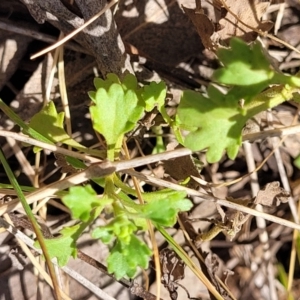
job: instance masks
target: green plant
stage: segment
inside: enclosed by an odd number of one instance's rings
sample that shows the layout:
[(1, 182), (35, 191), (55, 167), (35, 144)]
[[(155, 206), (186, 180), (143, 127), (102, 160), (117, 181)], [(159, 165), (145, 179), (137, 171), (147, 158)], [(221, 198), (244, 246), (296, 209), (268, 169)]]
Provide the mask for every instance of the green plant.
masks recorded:
[[(184, 91), (175, 118), (170, 118), (165, 109), (166, 86), (164, 82), (157, 83), (153, 82), (142, 87), (138, 85), (137, 79), (131, 74), (125, 76), (122, 82), (115, 74), (109, 74), (105, 80), (96, 78), (94, 82), (96, 90), (88, 93), (93, 102), (90, 111), (94, 129), (105, 138), (107, 149), (106, 154), (100, 151), (88, 149), (74, 141), (65, 131), (63, 127), (64, 117), (62, 113), (58, 114), (52, 101), (26, 125), (0, 101), (0, 108), (4, 111), (28, 134), (37, 139), (51, 143), (60, 142), (87, 153), (113, 161), (118, 159), (125, 134), (133, 130), (145, 112), (150, 112), (155, 106), (171, 128), (172, 127), (179, 142), (185, 146), (195, 151), (207, 149), (207, 161), (212, 162), (219, 161), (225, 149), (231, 159), (235, 158), (242, 140), (242, 129), (248, 119), (258, 113), (292, 98), (300, 86), (300, 78), (296, 76), (288, 76), (274, 70), (263, 52), (259, 42), (249, 46), (237, 39), (232, 39), (229, 49), (220, 49), (217, 54), (222, 65), (213, 75), (215, 83), (208, 86), (207, 96), (195, 91)], [(167, 235), (163, 228), (173, 226), (176, 222), (178, 212), (191, 210), (192, 202), (186, 198), (186, 193), (181, 191), (161, 190), (151, 193), (141, 193), (141, 199), (146, 203), (137, 203), (137, 192), (122, 182), (119, 174), (115, 173), (103, 178), (93, 178), (93, 181), (105, 190), (99, 197), (90, 185), (75, 187), (71, 187), (68, 193), (62, 197), (63, 202), (70, 210), (74, 219), (78, 220), (78, 224), (62, 230), (59, 237), (46, 240), (50, 257), (57, 257), (59, 264), (64, 265), (71, 256), (76, 256), (76, 241), (87, 227), (103, 212), (114, 215), (105, 225), (93, 229), (92, 237), (112, 246), (107, 260), (109, 273), (114, 273), (118, 279), (124, 276), (133, 277), (138, 266), (146, 268), (152, 251), (136, 234), (147, 230), (147, 221), (151, 221), (166, 237)], [(85, 168), (84, 162), (74, 159), (68, 161), (77, 168)], [(189, 132), (185, 138), (181, 133), (182, 129)], [(168, 238), (169, 243), (176, 248), (175, 244)], [(178, 254), (184, 256), (178, 247)], [(61, 251), (62, 246), (66, 251)]]
[[(103, 243), (113, 245), (107, 260), (109, 273), (114, 273), (118, 279), (124, 276), (133, 277), (138, 266), (144, 268), (148, 266), (149, 257), (152, 253), (148, 246), (136, 236), (137, 232), (147, 230), (147, 220), (151, 220), (154, 225), (174, 226), (178, 211), (188, 211), (192, 206), (191, 200), (186, 199), (186, 192), (164, 190), (141, 195), (146, 204), (136, 204), (127, 194), (136, 195), (135, 191), (124, 185), (117, 174), (112, 174), (103, 180), (95, 179), (96, 183), (100, 184), (104, 189), (103, 195), (99, 198), (90, 185), (78, 187), (72, 187), (67, 195), (62, 198), (65, 205), (71, 210), (73, 218), (80, 222), (76, 225), (62, 230), (60, 237), (46, 240), (50, 256), (57, 258), (60, 265), (64, 265), (68, 260), (70, 256), (76, 256), (76, 241), (82, 233), (104, 210), (113, 214), (113, 218), (107, 225), (96, 228), (91, 235), (96, 239), (100, 239)], [(144, 112), (150, 111), (156, 106), (166, 120), (170, 121), (164, 107), (164, 101), (166, 94), (166, 87), (164, 83), (152, 83), (141, 88), (138, 86), (136, 78), (132, 75), (127, 75), (122, 82), (115, 74), (109, 74), (106, 80), (96, 78), (94, 83), (97, 90), (89, 93), (94, 105), (90, 109), (94, 129), (104, 137), (107, 144), (107, 158), (113, 162), (118, 156), (125, 134), (134, 128)], [(53, 139), (80, 148), (67, 135), (62, 126), (63, 115), (57, 113), (52, 103), (51, 103), (30, 121), (31, 127), (45, 135), (49, 140)], [(47, 128), (41, 129), (39, 125), (41, 118), (48, 121)], [(62, 254), (60, 250), (62, 247), (66, 249)]]
[(230, 43), (230, 49), (219, 49), (217, 55), (223, 66), (215, 71), (213, 75), (215, 82), (226, 87), (225, 93), (213, 84), (209, 85), (206, 96), (194, 91), (184, 91), (178, 109), (178, 126), (189, 131), (183, 143), (187, 148), (195, 151), (207, 149), (207, 158), (208, 162), (216, 162), (220, 160), (225, 149), (230, 159), (235, 159), (242, 141), (242, 129), (247, 121), (255, 115), (288, 100), (292, 99), (295, 93), (297, 93), (300, 86), (300, 77), (285, 75), (277, 71), (273, 68), (265, 55), (259, 42), (255, 42), (250, 46), (237, 38), (233, 38)]

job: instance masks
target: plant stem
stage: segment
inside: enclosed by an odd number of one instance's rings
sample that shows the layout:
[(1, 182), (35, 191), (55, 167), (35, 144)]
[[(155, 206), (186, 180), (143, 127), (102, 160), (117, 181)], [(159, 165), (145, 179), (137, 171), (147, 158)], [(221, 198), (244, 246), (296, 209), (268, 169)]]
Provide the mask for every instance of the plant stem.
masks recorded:
[[(291, 87), (287, 85), (280, 85), (278, 86), (274, 86), (261, 93), (252, 99), (251, 102), (245, 105), (244, 108), (252, 116), (253, 116), (262, 111), (264, 111), (270, 108), (272, 108), (286, 101), (288, 101), (292, 99), (295, 93), (299, 92), (299, 88)], [(247, 112), (247, 116), (249, 116), (248, 114)]]

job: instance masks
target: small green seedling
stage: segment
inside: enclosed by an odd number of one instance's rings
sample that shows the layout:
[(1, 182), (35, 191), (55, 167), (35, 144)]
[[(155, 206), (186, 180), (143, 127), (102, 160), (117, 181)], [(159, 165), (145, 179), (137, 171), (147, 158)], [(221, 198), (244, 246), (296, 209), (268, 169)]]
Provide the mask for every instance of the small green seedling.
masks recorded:
[[(194, 151), (207, 150), (207, 161), (212, 162), (220, 161), (225, 149), (230, 159), (235, 159), (242, 141), (242, 129), (246, 122), (256, 114), (293, 98), (300, 86), (300, 78), (296, 76), (287, 76), (275, 70), (265, 56), (259, 43), (254, 43), (250, 46), (237, 39), (231, 39), (230, 49), (220, 49), (217, 54), (223, 66), (212, 75), (215, 83), (209, 86), (206, 95), (190, 90), (183, 92), (177, 113), (173, 119), (168, 116), (165, 108), (166, 86), (163, 82), (157, 83), (153, 82), (142, 87), (138, 85), (136, 77), (130, 74), (125, 76), (122, 81), (114, 74), (109, 74), (105, 80), (96, 78), (94, 82), (96, 90), (89, 93), (92, 103), (90, 110), (93, 127), (105, 140), (107, 146), (106, 153), (94, 150), (93, 154), (113, 161), (118, 159), (125, 134), (134, 129), (143, 115), (156, 107), (166, 122), (173, 130), (179, 142)], [(178, 212), (189, 211), (192, 207), (192, 202), (186, 198), (186, 193), (181, 191), (163, 190), (151, 193), (141, 193), (145, 204), (138, 204), (136, 192), (120, 180), (119, 174), (115, 173), (104, 178), (94, 178), (94, 182), (105, 190), (100, 197), (90, 185), (70, 188), (69, 192), (61, 199), (70, 210), (73, 218), (78, 221), (77, 225), (61, 230), (61, 236), (46, 241), (51, 257), (57, 257), (59, 264), (64, 266), (71, 256), (76, 257), (76, 242), (84, 230), (101, 215), (113, 215), (104, 226), (99, 226), (93, 230), (92, 236), (110, 246), (111, 250), (107, 259), (108, 271), (119, 279), (124, 276), (133, 277), (138, 267), (147, 268), (151, 250), (137, 235), (147, 230), (147, 221), (151, 221), (162, 233), (165, 227), (171, 227), (176, 223)], [(92, 153), (91, 149), (87, 149), (68, 136), (63, 127), (63, 113), (58, 114), (52, 102), (32, 118), (29, 125), (25, 124), (0, 101), (0, 108), (12, 117), (15, 122), (21, 126), (24, 132), (38, 139), (52, 143), (63, 143), (86, 153)], [(84, 168), (84, 163), (70, 160), (71, 163)], [(184, 138), (181, 134), (181, 130), (187, 130), (188, 134)]]

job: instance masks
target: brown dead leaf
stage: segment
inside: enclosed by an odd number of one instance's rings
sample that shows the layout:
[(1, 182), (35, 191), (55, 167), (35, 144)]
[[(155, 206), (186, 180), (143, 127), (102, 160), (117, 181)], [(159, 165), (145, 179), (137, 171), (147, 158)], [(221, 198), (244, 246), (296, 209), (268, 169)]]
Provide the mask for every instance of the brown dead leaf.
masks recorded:
[(220, 293), (222, 290), (220, 284), (217, 279), (217, 273), (220, 266), (220, 263), (218, 258), (216, 254), (212, 254), (210, 251), (205, 258), (205, 263), (207, 267), (207, 270), (209, 274), (210, 279), (213, 284)]
[(259, 191), (255, 200), (255, 204), (261, 204), (265, 206), (277, 206), (281, 204), (282, 203), (284, 203), (288, 202), (288, 199), (290, 195), (289, 192), (285, 191), (284, 189), (280, 187), (280, 183), (275, 181), (275, 182), (268, 183), (265, 187), (265, 188)]
[(205, 48), (212, 50), (215, 48), (215, 44), (212, 42), (211, 37), (215, 31), (214, 25), (207, 15), (201, 10), (197, 11), (196, 9), (190, 9), (183, 6), (184, 11), (190, 19), (195, 27), (198, 33)]
[(199, 220), (206, 221), (214, 224), (212, 228), (208, 231), (204, 233), (201, 233), (196, 237), (195, 242), (196, 247), (198, 247), (202, 241), (209, 241), (213, 239), (218, 233), (222, 232), (229, 237), (230, 241), (232, 241), (240, 230), (241, 230), (244, 223), (248, 220), (250, 216), (249, 214), (245, 214), (236, 210), (230, 209), (222, 214), (223, 220), (217, 219), (200, 218)]
[(209, 277), (210, 280), (217, 290), (222, 296), (224, 300), (231, 300), (233, 299), (219, 282), (217, 274), (220, 268), (220, 260), (217, 255), (210, 252), (209, 254), (208, 252), (205, 258), (205, 265), (207, 266), (207, 270)]
[[(219, 23), (222, 28), (218, 33), (220, 37), (220, 40), (227, 42), (230, 38), (234, 37), (238, 37), (242, 38), (245, 42), (250, 42), (255, 40), (258, 34), (253, 30), (260, 30), (263, 32), (269, 31), (272, 27), (273, 23), (269, 21), (261, 21), (262, 16), (266, 11), (270, 3), (268, 2), (263, 2), (260, 0), (224, 0), (224, 7), (229, 10), (225, 17), (220, 20)], [(242, 24), (241, 21), (247, 25)]]
[(178, 181), (182, 181), (192, 176), (187, 184), (188, 188), (196, 189), (199, 185), (197, 181), (193, 178), (199, 178), (199, 172), (194, 162), (193, 161), (191, 156), (182, 156), (184, 157), (180, 157), (168, 160), (163, 162), (163, 165), (166, 173), (170, 175), (173, 178)]
[(173, 250), (166, 248), (164, 248), (160, 253), (159, 258), (160, 256), (160, 261), (162, 272), (162, 276), (161, 281), (168, 290), (170, 294), (170, 296), (172, 300), (176, 300), (178, 296), (177, 291), (178, 287), (176, 283), (177, 282), (184, 278), (184, 274), (185, 264)]
[(197, 0), (197, 9), (191, 9), (184, 7), (182, 8), (195, 26), (205, 48), (215, 51), (219, 44), (227, 46), (230, 38), (234, 37), (238, 37), (242, 39), (246, 42), (250, 42), (255, 40), (258, 34), (257, 31), (266, 32), (272, 28), (273, 23), (269, 21), (261, 21), (262, 16), (266, 11), (270, 3), (271, 2), (263, 2), (260, 0), (213, 0), (213, 5), (215, 9), (213, 16), (210, 10), (207, 15), (201, 7), (201, 1)]

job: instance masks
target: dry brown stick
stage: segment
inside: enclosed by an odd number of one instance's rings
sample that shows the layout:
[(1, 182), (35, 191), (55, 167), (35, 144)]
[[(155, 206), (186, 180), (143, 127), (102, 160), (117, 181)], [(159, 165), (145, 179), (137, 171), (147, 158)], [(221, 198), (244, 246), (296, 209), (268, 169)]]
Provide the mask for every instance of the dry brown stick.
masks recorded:
[(125, 70), (133, 72), (130, 64), (125, 52), (125, 48), (120, 36), (117, 31), (115, 22), (113, 18), (111, 10), (109, 8), (111, 3), (117, 3), (114, 0), (110, 3), (106, 4), (107, 2), (103, 0), (91, 0), (87, 2), (76, 1), (81, 10), (83, 19), (67, 9), (60, 0), (38, 0), (34, 2), (27, 0), (23, 0), (33, 17), (40, 23), (47, 21), (59, 29), (67, 35), (72, 31), (89, 22), (91, 16), (98, 15), (98, 18), (94, 18), (94, 23), (90, 25), (77, 34), (74, 38), (88, 50), (92, 52), (96, 59), (100, 70), (104, 77), (110, 72), (115, 73), (121, 78)]
[[(52, 183), (34, 192), (27, 195), (26, 198), (28, 204), (31, 204), (39, 200), (53, 195), (58, 191), (63, 190), (75, 185), (80, 184), (90, 179), (104, 177), (113, 173), (114, 172), (123, 171), (127, 169), (133, 168), (160, 161), (161, 160), (167, 160), (171, 158), (183, 156), (188, 155), (192, 153), (189, 149), (182, 148), (175, 150), (148, 156), (125, 161), (112, 162), (106, 161), (100, 163), (93, 164), (86, 169), (80, 172), (67, 177), (64, 180)], [(18, 198), (8, 203), (0, 205), (0, 215), (10, 212), (17, 209), (21, 208)]]
[[(103, 76), (110, 72), (116, 73), (121, 77), (123, 71), (127, 70), (133, 73), (129, 60), (129, 56), (125, 53), (125, 47), (117, 29), (111, 10), (109, 8), (105, 13), (95, 20), (88, 28), (84, 29), (85, 36), (87, 43), (92, 46), (90, 48), (96, 59)], [(104, 8), (107, 2), (106, 0), (91, 0), (87, 2), (86, 0), (75, 0), (83, 16), (85, 22), (92, 18), (96, 13)], [(95, 41), (95, 36), (97, 37)]]
[[(0, 29), (11, 32), (21, 35), (31, 37), (37, 40), (38, 40), (51, 44), (57, 42), (57, 37), (56, 37), (37, 31), (31, 24), (23, 22), (16, 22), (16, 21), (13, 23), (5, 19), (0, 19)], [(82, 47), (81, 48), (79, 44), (73, 42), (69, 42), (65, 44), (65, 47), (74, 51), (91, 55), (91, 53)]]
[[(274, 216), (267, 213), (260, 212), (254, 209), (233, 202), (228, 200), (219, 199), (213, 196), (185, 187), (181, 185), (172, 183), (158, 178), (127, 169), (125, 172), (142, 180), (148, 183), (175, 190), (180, 190), (186, 191), (188, 195), (200, 197), (202, 200), (206, 200), (211, 201), (223, 206), (255, 216), (261, 217), (272, 222), (288, 227), (300, 230), (300, 225), (285, 219)], [(1, 213), (1, 206), (0, 211)]]

